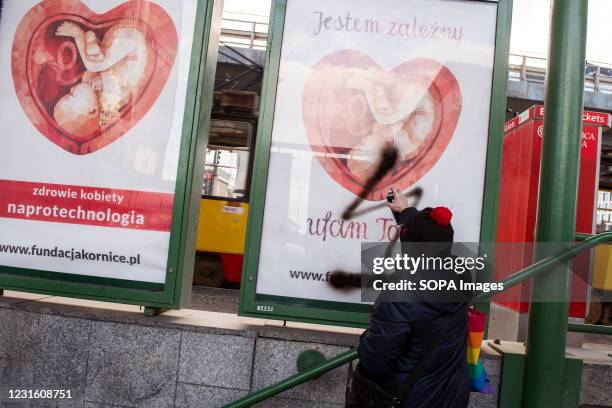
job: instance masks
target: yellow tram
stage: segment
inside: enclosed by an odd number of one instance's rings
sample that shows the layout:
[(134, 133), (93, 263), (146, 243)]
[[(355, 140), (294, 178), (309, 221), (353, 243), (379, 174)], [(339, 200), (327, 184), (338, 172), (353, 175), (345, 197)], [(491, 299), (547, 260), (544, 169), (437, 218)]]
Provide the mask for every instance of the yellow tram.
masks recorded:
[(212, 287), (238, 287), (240, 280), (249, 207), (249, 191), (252, 163), (251, 151), (254, 144), (257, 127), (257, 96), (256, 92), (225, 91), (216, 93), (208, 144), (196, 247), (196, 262), (194, 274), (194, 284)]

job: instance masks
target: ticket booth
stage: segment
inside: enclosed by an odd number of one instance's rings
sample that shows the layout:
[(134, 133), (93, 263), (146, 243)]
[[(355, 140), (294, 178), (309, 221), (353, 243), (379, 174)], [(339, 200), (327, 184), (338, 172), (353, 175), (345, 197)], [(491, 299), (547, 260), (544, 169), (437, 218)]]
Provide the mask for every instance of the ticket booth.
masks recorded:
[[(530, 243), (535, 241), (535, 235), (543, 128), (544, 106), (535, 105), (506, 123), (504, 131), (503, 154), (496, 240), (506, 253), (496, 258), (494, 280), (499, 280), (533, 263), (533, 247), (529, 245), (507, 245), (507, 243)], [(612, 117), (606, 113), (585, 111), (583, 115), (583, 129), (581, 137), (581, 150), (576, 220), (576, 232), (590, 234), (595, 233), (595, 220), (602, 131), (610, 127)], [(591, 265), (592, 261), (590, 253), (585, 253), (575, 258), (570, 309), (570, 317), (585, 318), (587, 311)], [(496, 298), (496, 303), (514, 312), (525, 314), (529, 306), (529, 283), (524, 283), (504, 293), (502, 298)]]

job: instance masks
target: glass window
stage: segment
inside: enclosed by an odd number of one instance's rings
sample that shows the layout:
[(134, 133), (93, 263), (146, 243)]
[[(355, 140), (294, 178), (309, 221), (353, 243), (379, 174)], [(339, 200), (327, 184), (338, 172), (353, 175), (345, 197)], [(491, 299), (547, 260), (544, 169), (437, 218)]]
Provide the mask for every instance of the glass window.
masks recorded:
[(235, 199), (243, 201), (248, 201), (250, 157), (250, 148), (252, 144), (255, 128), (255, 123), (251, 120), (213, 118), (210, 131), (208, 148), (206, 155), (204, 181), (202, 189), (202, 195), (228, 199)]

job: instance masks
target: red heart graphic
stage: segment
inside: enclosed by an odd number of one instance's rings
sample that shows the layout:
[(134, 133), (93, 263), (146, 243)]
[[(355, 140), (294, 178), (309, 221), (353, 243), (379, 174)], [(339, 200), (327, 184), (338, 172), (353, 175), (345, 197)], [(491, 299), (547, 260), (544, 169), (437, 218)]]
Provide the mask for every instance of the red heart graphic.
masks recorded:
[(96, 14), (78, 0), (45, 0), (28, 11), (17, 28), (12, 49), (12, 73), (17, 95), (26, 114), (38, 130), (52, 142), (71, 153), (81, 155), (94, 152), (117, 140), (141, 120), (158, 98), (167, 80), (175, 60), (178, 42), (176, 28), (171, 18), (159, 5), (143, 0), (129, 1), (103, 14)]
[(402, 190), (408, 188), (426, 174), (438, 160), (448, 145), (454, 133), (461, 110), (462, 100), (460, 87), (455, 77), (447, 67), (433, 59), (420, 58), (407, 61), (389, 71), (382, 69), (367, 55), (357, 50), (341, 50), (326, 56), (314, 67), (306, 82), (303, 99), (303, 113), (305, 128), (312, 149), (325, 169), (336, 182), (355, 194), (361, 194), (366, 182), (374, 173), (379, 163), (384, 146), (391, 144), (397, 146), (399, 153), (398, 164), (364, 197), (369, 200), (383, 200), (392, 185)]

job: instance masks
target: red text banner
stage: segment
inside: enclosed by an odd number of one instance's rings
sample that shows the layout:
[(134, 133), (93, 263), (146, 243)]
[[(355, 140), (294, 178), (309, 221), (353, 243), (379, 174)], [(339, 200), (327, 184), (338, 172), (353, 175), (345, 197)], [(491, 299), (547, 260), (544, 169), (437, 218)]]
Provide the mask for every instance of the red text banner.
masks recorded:
[(174, 194), (105, 188), (5, 180), (0, 180), (0, 217), (19, 219), (132, 229), (170, 232), (171, 226)]

